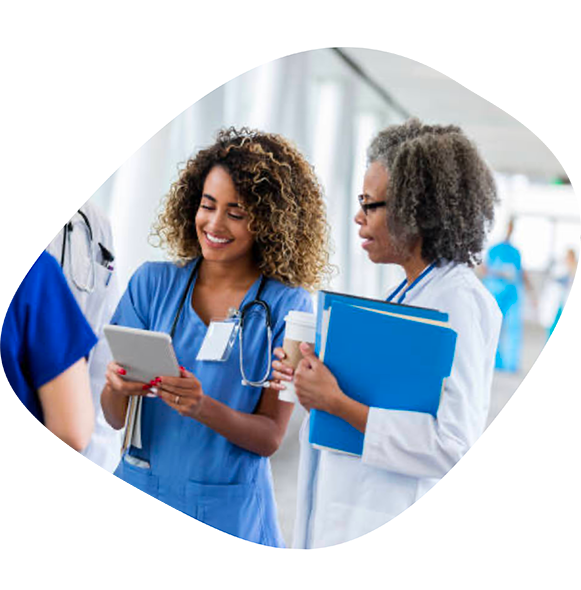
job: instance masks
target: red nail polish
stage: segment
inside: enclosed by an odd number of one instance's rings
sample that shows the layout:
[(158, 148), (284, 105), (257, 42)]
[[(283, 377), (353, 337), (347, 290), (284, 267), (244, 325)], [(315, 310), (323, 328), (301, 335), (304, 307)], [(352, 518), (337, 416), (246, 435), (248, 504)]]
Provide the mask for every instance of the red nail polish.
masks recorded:
[(182, 366), (180, 366), (180, 369), (184, 371), (186, 371), (186, 369)]
[(126, 375), (126, 370), (122, 368), (121, 368), (119, 369), (118, 370), (118, 374), (122, 375)]
[(148, 385), (143, 385), (142, 390), (146, 391), (147, 390), (151, 387)]

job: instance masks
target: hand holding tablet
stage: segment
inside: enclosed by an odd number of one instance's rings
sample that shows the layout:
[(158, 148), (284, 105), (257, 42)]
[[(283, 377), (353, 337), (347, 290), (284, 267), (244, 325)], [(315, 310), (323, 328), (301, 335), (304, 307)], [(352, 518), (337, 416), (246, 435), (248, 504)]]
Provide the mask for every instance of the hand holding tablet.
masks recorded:
[(115, 363), (121, 366), (126, 373), (120, 373), (124, 380), (148, 384), (158, 376), (179, 377), (181, 373), (170, 336), (164, 333), (112, 325), (106, 325), (104, 329), (104, 333), (111, 350)]

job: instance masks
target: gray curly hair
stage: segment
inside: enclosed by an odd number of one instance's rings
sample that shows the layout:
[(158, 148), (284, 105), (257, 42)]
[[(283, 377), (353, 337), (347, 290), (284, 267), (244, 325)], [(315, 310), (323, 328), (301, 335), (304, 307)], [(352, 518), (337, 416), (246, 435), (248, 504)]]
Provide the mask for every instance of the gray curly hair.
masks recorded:
[(494, 207), (498, 200), (495, 183), (491, 172), (472, 143), (458, 126), (426, 125), (414, 118), (402, 124), (389, 126), (374, 138), (367, 151), (367, 165), (377, 162), (384, 166), (390, 175), (387, 193), (387, 225), (394, 242), (410, 247), (418, 237), (422, 240), (422, 258), (427, 261), (453, 261), (473, 266), (480, 262), (486, 236), (494, 221)]

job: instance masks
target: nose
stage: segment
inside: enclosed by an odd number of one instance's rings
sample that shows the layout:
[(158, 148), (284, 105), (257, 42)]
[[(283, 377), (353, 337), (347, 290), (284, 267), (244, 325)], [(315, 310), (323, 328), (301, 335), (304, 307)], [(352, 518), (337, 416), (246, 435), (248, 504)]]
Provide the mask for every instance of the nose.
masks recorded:
[(226, 227), (227, 213), (226, 209), (223, 211), (215, 210), (208, 221), (208, 227), (213, 230), (217, 232), (224, 229)]
[(360, 207), (354, 217), (354, 222), (358, 225), (363, 225), (365, 222), (365, 214), (364, 214), (362, 209)]

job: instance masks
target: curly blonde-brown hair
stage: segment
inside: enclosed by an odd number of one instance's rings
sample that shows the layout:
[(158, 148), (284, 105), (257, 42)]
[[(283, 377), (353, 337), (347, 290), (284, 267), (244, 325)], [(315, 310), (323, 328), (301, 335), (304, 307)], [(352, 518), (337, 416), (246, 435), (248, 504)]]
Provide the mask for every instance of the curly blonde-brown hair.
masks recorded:
[(239, 129), (231, 128), (219, 130), (215, 143), (189, 159), (164, 199), (162, 208), (152, 232), (176, 263), (183, 264), (202, 254), (195, 227), (195, 217), (200, 205), (205, 179), (213, 167), (221, 166), (230, 174), (243, 206), (248, 215), (249, 230), (254, 238), (254, 252), (257, 265), (264, 276), (276, 279), (287, 285), (313, 290), (323, 286), (325, 277), (330, 276), (329, 253), (329, 231), (322, 189), (311, 166), (293, 144), (279, 135), (243, 128)]

